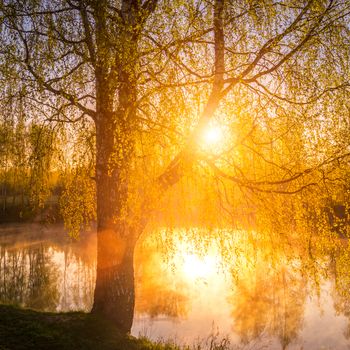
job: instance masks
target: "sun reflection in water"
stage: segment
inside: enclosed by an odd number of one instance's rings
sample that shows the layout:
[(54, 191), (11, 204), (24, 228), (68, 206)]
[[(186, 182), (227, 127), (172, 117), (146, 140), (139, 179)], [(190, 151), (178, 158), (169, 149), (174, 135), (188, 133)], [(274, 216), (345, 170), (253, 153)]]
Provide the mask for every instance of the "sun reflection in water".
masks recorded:
[(197, 256), (199, 255), (191, 254), (185, 254), (183, 258), (183, 264), (182, 269), (185, 276), (189, 279), (207, 278), (212, 275), (215, 271), (215, 264), (216, 266), (215, 258), (209, 255), (202, 257)]
[[(301, 345), (308, 349), (342, 349), (349, 348), (349, 304), (348, 261), (348, 250), (333, 256), (330, 264), (325, 255), (314, 255), (315, 265), (305, 266), (309, 252), (293, 247), (298, 255), (290, 253), (290, 246), (271, 244), (270, 239), (256, 233), (219, 231), (221, 240), (217, 240), (214, 232), (207, 233), (198, 229), (187, 233), (179, 229), (162, 236), (167, 245), (159, 245), (160, 239), (156, 231), (148, 239), (136, 250), (136, 293), (135, 320), (132, 331), (133, 336), (146, 335), (154, 340), (175, 338), (179, 344), (191, 344), (198, 339), (206, 339), (213, 330), (213, 323), (221, 336), (228, 335), (234, 348), (248, 349), (299, 349)], [(2, 278), (0, 285), (0, 300), (48, 311), (91, 310), (95, 278), (95, 236), (87, 237), (76, 243), (69, 243), (65, 240), (52, 239), (52, 231), (48, 232), (46, 240), (37, 240), (37, 228), (23, 226), (23, 232), (12, 236), (0, 234), (0, 274)], [(28, 239), (28, 232), (32, 232), (32, 238)], [(310, 276), (307, 269), (312, 268)]]

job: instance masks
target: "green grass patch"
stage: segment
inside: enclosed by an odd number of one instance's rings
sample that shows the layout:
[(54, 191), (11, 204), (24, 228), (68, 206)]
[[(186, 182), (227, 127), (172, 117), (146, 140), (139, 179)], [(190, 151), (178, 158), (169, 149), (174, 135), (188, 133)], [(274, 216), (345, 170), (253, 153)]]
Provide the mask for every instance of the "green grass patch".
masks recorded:
[(22, 349), (49, 350), (53, 350), (57, 349), (64, 350), (79, 349), (90, 350), (137, 350), (141, 349), (160, 350), (174, 350), (179, 348), (169, 345), (157, 343), (153, 343), (146, 339), (139, 339), (121, 334), (113, 325), (106, 321), (90, 314), (80, 312), (62, 313), (51, 313), (41, 312), (4, 305), (0, 305), (0, 350), (18, 350)]

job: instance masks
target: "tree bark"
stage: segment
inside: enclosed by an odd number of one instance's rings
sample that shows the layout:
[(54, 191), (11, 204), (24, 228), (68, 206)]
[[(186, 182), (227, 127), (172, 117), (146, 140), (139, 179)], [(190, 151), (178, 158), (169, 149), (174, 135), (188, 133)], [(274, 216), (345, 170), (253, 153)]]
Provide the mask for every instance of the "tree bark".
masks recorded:
[[(130, 163), (134, 150), (135, 109), (133, 104), (136, 99), (135, 75), (132, 68), (127, 62), (132, 60), (135, 54), (131, 49), (128, 33), (122, 33), (120, 37), (124, 39), (121, 45), (128, 52), (127, 57), (120, 58), (118, 53), (115, 59), (120, 63), (116, 72), (119, 84), (115, 85), (115, 76), (108, 68), (107, 49), (105, 46), (107, 33), (103, 18), (105, 13), (101, 12), (97, 21), (100, 26), (99, 34), (101, 43), (97, 56), (96, 79), (96, 178), (97, 212), (97, 267), (96, 282), (92, 312), (110, 320), (124, 333), (130, 332), (133, 320), (135, 299), (133, 258), (135, 245), (134, 232), (128, 216), (128, 203), (130, 167)], [(115, 91), (118, 95), (118, 108), (114, 108), (114, 101)], [(97, 10), (102, 11), (99, 5)]]
[[(123, 1), (122, 11), (124, 20), (131, 26), (120, 33), (121, 46), (124, 53), (117, 59), (121, 63), (117, 72), (119, 82), (118, 93), (118, 109), (114, 115), (113, 111), (113, 101), (107, 73), (97, 67), (96, 104), (96, 133), (97, 155), (96, 161), (98, 242), (97, 265), (97, 278), (92, 312), (101, 314), (112, 321), (124, 332), (130, 332), (133, 319), (135, 297), (134, 281), (133, 257), (136, 240), (140, 235), (153, 209), (156, 196), (162, 194), (171, 186), (176, 183), (193, 164), (195, 157), (195, 143), (190, 144), (189, 151), (181, 152), (156, 181), (151, 195), (145, 199), (141, 212), (136, 218), (124, 217), (128, 215), (127, 201), (128, 193), (129, 161), (132, 157), (134, 146), (133, 138), (136, 118), (135, 106), (137, 85), (136, 81), (135, 66), (137, 59), (137, 46), (138, 34), (134, 30), (139, 11), (128, 1)], [(214, 8), (215, 34), (215, 76), (212, 93), (204, 110), (200, 124), (194, 134), (199, 134), (216, 109), (220, 100), (220, 92), (223, 86), (224, 58), (224, 39), (222, 26), (223, 0), (216, 0)], [(102, 62), (106, 57), (100, 57)]]
[(97, 272), (94, 298), (93, 313), (99, 314), (113, 322), (122, 332), (129, 333), (131, 329), (133, 320), (135, 299), (134, 284), (134, 267), (133, 263), (134, 249), (134, 245), (121, 237), (116, 230), (111, 229), (109, 230), (98, 230)]
[(115, 147), (114, 143), (116, 139), (113, 119), (113, 115), (104, 110), (103, 116), (96, 128), (97, 151), (96, 170), (97, 216), (97, 267), (96, 282), (92, 312), (100, 315), (110, 320), (122, 331), (126, 333), (130, 332), (133, 320), (135, 295), (134, 290), (134, 274), (133, 259), (135, 244), (134, 236), (129, 224), (123, 216), (123, 210), (126, 206), (127, 194), (127, 177), (126, 164), (120, 164), (114, 157)]

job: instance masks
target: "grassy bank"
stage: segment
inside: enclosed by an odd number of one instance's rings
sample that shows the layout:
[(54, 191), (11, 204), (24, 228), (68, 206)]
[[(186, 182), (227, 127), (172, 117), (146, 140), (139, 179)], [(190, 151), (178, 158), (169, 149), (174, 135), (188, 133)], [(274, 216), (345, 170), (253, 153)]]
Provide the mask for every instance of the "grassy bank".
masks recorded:
[(175, 350), (176, 348), (169, 345), (156, 344), (144, 339), (138, 339), (120, 334), (111, 324), (105, 321), (88, 314), (80, 312), (68, 313), (45, 313), (22, 309), (12, 306), (0, 305), (0, 350), (15, 350), (19, 349), (52, 350), (74, 350), (78, 349), (85, 350), (138, 350), (142, 349), (157, 350)]

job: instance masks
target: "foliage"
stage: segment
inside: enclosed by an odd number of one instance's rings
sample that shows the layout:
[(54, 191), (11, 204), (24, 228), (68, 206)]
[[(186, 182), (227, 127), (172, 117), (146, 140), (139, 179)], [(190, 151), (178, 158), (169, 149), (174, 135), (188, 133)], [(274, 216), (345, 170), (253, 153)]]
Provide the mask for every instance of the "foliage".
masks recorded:
[[(4, 139), (11, 144), (11, 126), (33, 124), (29, 138), (32, 151), (30, 194), (34, 206), (42, 206), (48, 194), (48, 178), (56, 169), (64, 181), (61, 208), (67, 227), (74, 236), (95, 216), (99, 233), (98, 275), (94, 306), (113, 316), (125, 306), (130, 329), (130, 312), (133, 308), (133, 284), (131, 251), (147, 226), (182, 226), (235, 227), (274, 240), (297, 241), (309, 247), (315, 234), (319, 237), (318, 245), (337, 235), (348, 236), (349, 212), (349, 84), (350, 80), (349, 27), (350, 4), (342, 0), (288, 0), (282, 1), (220, 0), (206, 1), (131, 0), (75, 1), (6, 0), (0, 3), (0, 74), (3, 93)], [(51, 157), (52, 151), (48, 129), (55, 131), (60, 156), (55, 167)], [(125, 278), (121, 297), (115, 290), (119, 273), (131, 275)], [(204, 135), (218, 127), (223, 135), (216, 143)], [(124, 301), (105, 305), (105, 294)], [(14, 164), (5, 157), (6, 173)], [(39, 133), (44, 146), (36, 147)], [(113, 272), (106, 272), (107, 266), (114, 263)], [(121, 268), (125, 258), (130, 269)], [(343, 215), (336, 212), (338, 207), (342, 207)]]
[(65, 221), (65, 226), (71, 236), (78, 238), (80, 231), (88, 228), (96, 216), (95, 207), (95, 190), (93, 181), (84, 167), (74, 168), (72, 173), (67, 175), (67, 178), (64, 180), (65, 188), (61, 197), (60, 198), (60, 211)]
[(54, 130), (45, 125), (40, 125), (33, 122), (27, 124), (19, 120), (12, 124), (5, 120), (0, 126), (1, 140), (1, 148), (0, 157), (2, 166), (0, 172), (2, 192), (1, 196), (2, 210), (5, 212), (12, 208), (16, 208), (20, 213), (19, 219), (29, 215), (34, 215), (43, 209), (52, 192), (54, 186), (58, 184), (52, 169), (57, 163), (57, 145), (55, 140), (56, 136)]
[[(282, 223), (293, 210), (298, 221), (303, 214), (294, 210), (300, 203), (313, 201), (316, 191), (322, 198), (318, 206), (325, 206), (332, 198), (343, 193), (348, 171), (348, 139), (349, 117), (348, 94), (349, 62), (348, 51), (349, 35), (346, 23), (348, 8), (339, 1), (284, 3), (240, 1), (238, 5), (226, 0), (223, 15), (224, 55), (223, 100), (212, 117), (212, 125), (219, 125), (223, 131), (222, 146), (209, 146), (196, 135), (196, 125), (206, 113), (206, 103), (218, 73), (212, 70), (219, 58), (212, 36), (212, 4), (199, 2), (174, 2), (159, 1), (146, 18), (136, 44), (120, 38), (120, 12), (110, 13), (101, 14), (110, 28), (110, 36), (100, 43), (94, 31), (99, 12), (92, 4), (83, 2), (81, 8), (71, 2), (66, 9), (60, 1), (15, 3), (2, 4), (2, 34), (5, 50), (2, 54), (2, 73), (5, 79), (2, 83), (5, 87), (4, 104), (8, 113), (2, 129), (3, 140), (27, 163), (7, 160), (6, 166), (12, 169), (21, 164), (16, 176), (16, 188), (25, 177), (32, 207), (42, 207), (49, 194), (48, 178), (57, 165), (52, 165), (53, 128), (60, 129), (61, 165), (58, 170), (65, 173), (62, 213), (71, 232), (76, 235), (83, 223), (95, 217), (93, 205), (95, 186), (90, 183), (94, 170), (96, 141), (91, 120), (96, 123), (96, 98), (97, 60), (112, 74), (115, 67), (114, 56), (134, 78), (129, 78), (136, 95), (135, 109), (130, 126), (118, 124), (113, 132), (117, 148), (111, 151), (109, 166), (113, 168), (123, 159), (129, 190), (125, 207), (115, 215), (130, 216), (131, 211), (137, 218), (145, 207), (142, 202), (152, 188), (155, 179), (190, 140), (199, 145), (200, 168), (183, 175), (192, 177), (190, 182), (201, 188), (202, 203), (211, 203), (212, 207), (201, 208), (204, 218), (209, 211), (222, 210), (228, 218), (225, 223), (244, 226), (259, 222), (267, 217), (266, 210), (277, 209)], [(107, 94), (118, 95), (122, 88), (119, 75), (110, 78)], [(180, 184), (185, 197), (192, 198), (190, 185)], [(278, 193), (296, 193), (293, 199), (279, 198)], [(88, 145), (89, 160), (83, 158), (84, 144)], [(35, 120), (35, 125), (27, 127), (23, 112), (28, 120)], [(196, 200), (188, 210), (193, 211), (201, 205)], [(116, 107), (113, 112), (118, 121), (122, 118)], [(27, 142), (21, 135), (24, 131), (29, 132)], [(38, 125), (49, 122), (54, 128)], [(11, 136), (13, 125), (17, 136)], [(119, 49), (121, 39), (124, 46), (123, 50)], [(167, 215), (176, 210), (174, 205)], [(288, 211), (283, 216), (282, 208)], [(347, 203), (347, 197), (340, 202)]]

